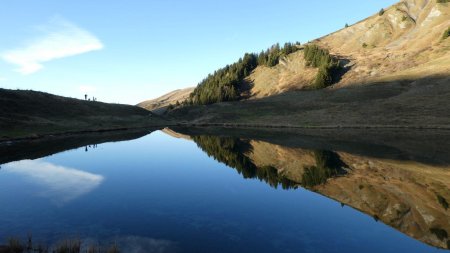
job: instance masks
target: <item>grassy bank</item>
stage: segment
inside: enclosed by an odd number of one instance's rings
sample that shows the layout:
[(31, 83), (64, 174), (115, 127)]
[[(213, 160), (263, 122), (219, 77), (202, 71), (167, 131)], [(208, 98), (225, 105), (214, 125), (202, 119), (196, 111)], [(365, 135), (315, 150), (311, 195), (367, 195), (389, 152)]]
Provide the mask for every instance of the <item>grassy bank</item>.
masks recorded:
[(48, 135), (75, 133), (117, 130), (164, 125), (169, 122), (160, 117), (152, 114), (146, 110), (135, 106), (88, 101), (52, 95), (47, 93), (31, 91), (0, 89), (0, 140), (7, 140), (25, 138), (35, 138)]

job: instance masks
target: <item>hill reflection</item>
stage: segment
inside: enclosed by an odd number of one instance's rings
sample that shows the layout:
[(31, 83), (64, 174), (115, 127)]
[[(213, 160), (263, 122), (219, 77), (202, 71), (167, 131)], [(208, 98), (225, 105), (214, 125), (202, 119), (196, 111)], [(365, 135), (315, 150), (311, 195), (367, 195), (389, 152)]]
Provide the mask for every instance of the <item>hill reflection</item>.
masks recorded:
[[(280, 186), (284, 189), (295, 189), (299, 187), (303, 187), (363, 212), (411, 237), (433, 246), (446, 249), (450, 248), (450, 241), (448, 235), (450, 228), (450, 217), (448, 200), (450, 200), (450, 166), (437, 163), (426, 164), (412, 160), (402, 159), (398, 160), (375, 154), (371, 157), (365, 149), (365, 155), (338, 150), (313, 150), (294, 145), (291, 139), (288, 146), (280, 145), (280, 140), (273, 136), (274, 143), (243, 137), (229, 136), (200, 135), (191, 135), (189, 139), (193, 140), (204, 152), (218, 161), (234, 169), (245, 178), (256, 178), (275, 188)], [(180, 130), (180, 136), (187, 133)], [(406, 154), (404, 157), (413, 157)], [(426, 158), (426, 153), (421, 155)]]

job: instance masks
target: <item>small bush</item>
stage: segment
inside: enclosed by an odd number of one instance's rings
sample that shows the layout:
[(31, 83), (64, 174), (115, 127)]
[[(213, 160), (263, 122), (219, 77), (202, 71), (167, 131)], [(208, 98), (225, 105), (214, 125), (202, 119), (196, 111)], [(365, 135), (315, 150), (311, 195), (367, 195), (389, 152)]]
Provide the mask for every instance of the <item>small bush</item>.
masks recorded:
[(368, 46), (368, 44), (367, 43), (363, 43), (362, 46), (363, 48), (367, 48)]
[(450, 0), (437, 0), (437, 3), (446, 3), (450, 2)]
[(385, 12), (386, 11), (382, 8), (379, 12), (379, 16), (383, 16)]
[(442, 37), (443, 40), (444, 38), (444, 40), (450, 37), (450, 26), (444, 33)]

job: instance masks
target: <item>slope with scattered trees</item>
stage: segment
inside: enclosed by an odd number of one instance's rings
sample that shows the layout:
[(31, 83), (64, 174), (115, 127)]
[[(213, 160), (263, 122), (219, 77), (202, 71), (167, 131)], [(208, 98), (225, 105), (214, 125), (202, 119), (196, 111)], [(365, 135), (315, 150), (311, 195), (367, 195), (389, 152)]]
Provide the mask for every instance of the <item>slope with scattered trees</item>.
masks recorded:
[(278, 64), (281, 58), (297, 51), (299, 44), (286, 43), (282, 48), (277, 44), (259, 54), (250, 53), (246, 53), (243, 58), (234, 63), (216, 71), (203, 80), (191, 94), (190, 99), (187, 103), (197, 105), (202, 105), (228, 101), (235, 101), (242, 98), (242, 94), (247, 88), (244, 79), (248, 77), (255, 68), (259, 66), (263, 66), (272, 67)]

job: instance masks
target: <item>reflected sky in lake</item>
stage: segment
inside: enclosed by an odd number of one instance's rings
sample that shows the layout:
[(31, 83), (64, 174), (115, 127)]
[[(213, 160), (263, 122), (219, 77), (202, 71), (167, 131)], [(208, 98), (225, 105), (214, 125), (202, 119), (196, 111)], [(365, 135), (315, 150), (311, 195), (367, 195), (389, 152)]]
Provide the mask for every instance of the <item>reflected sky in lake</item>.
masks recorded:
[(130, 252), (402, 252), (437, 252), (436, 248), (429, 246), (377, 221), (372, 217), (319, 194), (302, 188), (286, 190), (277, 189), (256, 178), (244, 178), (234, 169), (209, 157), (193, 141), (180, 138), (174, 138), (159, 131), (139, 139), (123, 142), (102, 144), (86, 153), (83, 147), (36, 160), (28, 160), (2, 165), (0, 172), (0, 238), (4, 241), (9, 235), (24, 235), (31, 231), (36, 239), (51, 242), (72, 235), (94, 241), (116, 241)]
[(56, 165), (39, 159), (37, 160), (25, 160), (11, 163), (3, 166), (4, 173), (14, 173), (19, 175), (32, 184), (39, 185), (40, 190), (36, 194), (39, 196), (51, 199), (56, 204), (61, 205), (90, 192), (100, 185), (104, 179), (103, 176), (79, 170)]

